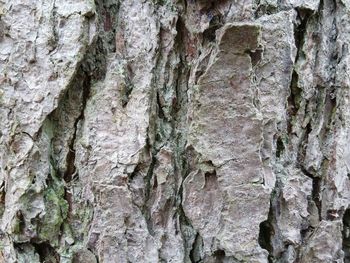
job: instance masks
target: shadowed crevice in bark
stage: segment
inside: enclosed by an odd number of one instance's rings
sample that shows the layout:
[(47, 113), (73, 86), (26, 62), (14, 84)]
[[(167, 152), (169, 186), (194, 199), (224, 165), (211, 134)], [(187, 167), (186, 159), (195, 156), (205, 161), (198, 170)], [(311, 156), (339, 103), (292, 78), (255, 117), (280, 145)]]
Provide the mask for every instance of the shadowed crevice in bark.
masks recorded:
[(312, 174), (303, 167), (301, 165), (300, 169), (304, 175), (312, 179), (312, 190), (311, 197), (317, 208), (319, 217), (319, 221), (323, 220), (322, 219), (322, 202), (321, 198), (322, 182), (322, 178), (320, 177), (316, 177), (316, 176)]
[(84, 112), (86, 105), (86, 103), (89, 97), (90, 91), (91, 81), (91, 77), (86, 74), (85, 74), (79, 82), (81, 81), (82, 84), (81, 89), (82, 87), (81, 104), (81, 111), (80, 115), (76, 119), (74, 123), (74, 129), (73, 136), (70, 143), (69, 144), (69, 150), (66, 159), (66, 171), (65, 171), (63, 176), (66, 183), (69, 183), (72, 179), (75, 174), (76, 170), (75, 163), (75, 151), (74, 146), (77, 134), (78, 125), (80, 121), (84, 120)]
[(44, 243), (35, 243), (33, 244), (36, 252), (38, 253), (40, 258), (40, 262), (45, 263), (59, 263), (60, 261), (60, 256), (50, 244), (46, 242), (42, 242)]
[(156, 161), (155, 154), (152, 154), (151, 161), (148, 168), (147, 173), (144, 179), (145, 189), (144, 203), (142, 209), (142, 213), (145, 218), (147, 224), (148, 230), (151, 235), (154, 235), (154, 232), (152, 224), (150, 208), (150, 201), (151, 195), (153, 190), (151, 186), (151, 180), (156, 177), (154, 177), (154, 171), (156, 163)]
[(279, 7), (276, 5), (269, 2), (264, 2), (259, 0), (255, 0), (254, 3), (255, 7), (254, 16), (256, 19), (264, 15), (271, 15), (276, 13), (279, 11)]
[(279, 158), (280, 158), (283, 153), (283, 152), (285, 149), (285, 147), (282, 139), (281, 136), (279, 136), (276, 141), (276, 157)]
[[(268, 259), (269, 263), (272, 263), (274, 258), (273, 255), (273, 248), (272, 239), (274, 234), (273, 219), (273, 215), (272, 200), (271, 202), (268, 217), (268, 219), (260, 223), (259, 228), (259, 233), (258, 240), (260, 247), (268, 251), (269, 255), (268, 254)], [(274, 189), (271, 195), (271, 198), (275, 198), (274, 196), (275, 194)]]
[(213, 12), (215, 13), (210, 13), (211, 20), (210, 18), (209, 26), (203, 33), (203, 46), (215, 41), (216, 37), (216, 31), (223, 26), (223, 19), (222, 15), (218, 12), (212, 11), (209, 12)]
[(313, 177), (315, 178), (312, 178), (312, 198), (318, 210), (319, 219), (321, 222), (322, 218), (322, 204), (321, 197), (322, 183), (322, 179), (317, 177)]
[[(292, 133), (293, 124), (296, 120), (298, 112), (301, 106), (301, 103), (303, 99), (303, 92), (302, 88), (298, 85), (299, 79), (298, 74), (296, 70), (293, 70), (291, 79), (290, 84), (290, 94), (288, 98), (287, 110), (288, 116), (288, 120), (287, 124), (288, 129), (288, 133)], [(297, 50), (295, 60), (295, 65), (300, 58), (304, 56), (303, 52), (303, 46), (305, 41), (306, 35), (306, 30), (308, 22), (312, 16), (312, 11), (305, 9), (297, 9), (297, 21), (294, 22), (294, 42)]]
[[(183, 183), (181, 184), (179, 190), (177, 194), (178, 198), (177, 199), (178, 204), (177, 205), (177, 214), (179, 215), (180, 225), (180, 229), (183, 239), (184, 239), (185, 255), (188, 255), (191, 260), (196, 260), (197, 262), (201, 260), (201, 254), (203, 243), (202, 238), (198, 232), (194, 228), (189, 218), (187, 217), (182, 204), (183, 196)], [(188, 174), (184, 176), (182, 182), (184, 181), (188, 175)], [(185, 172), (188, 168), (183, 168)], [(185, 167), (189, 165), (185, 164)], [(197, 233), (194, 236), (193, 233)]]
[[(62, 177), (66, 185), (65, 190), (65, 197), (68, 201), (70, 213), (71, 202), (68, 188), (70, 183), (74, 178), (75, 182), (78, 179), (79, 175), (75, 165), (75, 144), (77, 137), (78, 126), (84, 121), (84, 113), (88, 99), (89, 101), (91, 86), (95, 82), (104, 78), (106, 71), (106, 49), (101, 39), (98, 37), (88, 50), (68, 88), (61, 100), (59, 101), (57, 109), (47, 117), (47, 120), (54, 129), (53, 132), (51, 157), (53, 162), (52, 164), (58, 175)], [(61, 160), (65, 156), (61, 156), (60, 150), (54, 150), (58, 143), (65, 143), (67, 148), (67, 153), (65, 157), (65, 161)], [(71, 130), (70, 140), (65, 133), (65, 130)], [(75, 119), (71, 117), (75, 115)]]
[(297, 19), (299, 24), (296, 24), (294, 28), (294, 35), (295, 43), (297, 50), (297, 57), (296, 62), (298, 58), (298, 57), (303, 56), (302, 52), (304, 52), (302, 49), (305, 40), (306, 34), (305, 36), (306, 32), (307, 25), (310, 19), (313, 15), (313, 14), (312, 10), (307, 9), (303, 8), (296, 8), (297, 14)]
[(19, 243), (14, 243), (14, 247), (18, 252), (18, 253), (23, 255), (22, 260), (24, 260), (24, 262), (29, 262), (26, 257), (26, 253), (30, 253), (30, 252), (34, 253), (35, 257), (37, 257), (40, 263), (60, 263), (60, 256), (52, 246), (47, 242), (39, 242), (32, 240), (31, 242)]
[[(177, 68), (177, 78), (175, 88), (176, 97), (172, 104), (172, 121), (171, 119), (172, 134), (175, 146), (174, 171), (177, 178), (176, 185), (176, 194), (175, 201), (176, 213), (179, 218), (179, 224), (178, 229), (183, 239), (184, 255), (184, 261), (190, 260), (192, 262), (201, 262), (202, 258), (203, 240), (199, 232), (195, 230), (189, 218), (187, 217), (183, 207), (183, 183), (193, 167), (196, 157), (195, 153), (191, 148), (186, 148), (187, 140), (186, 136), (187, 128), (185, 124), (188, 111), (189, 100), (188, 96), (190, 69), (188, 65), (188, 60), (198, 52), (198, 49), (193, 49), (193, 43), (190, 41), (199, 36), (193, 36), (188, 30), (184, 17), (180, 16), (176, 24), (177, 34), (175, 38), (175, 49), (178, 55), (179, 61)], [(219, 20), (214, 19), (211, 28), (208, 32), (207, 38), (203, 37), (203, 41), (212, 41), (216, 30), (218, 27)]]
[(343, 238), (342, 243), (342, 248), (344, 252), (344, 261), (345, 263), (349, 263), (350, 261), (350, 209), (346, 209), (346, 210), (343, 217), (343, 229), (342, 234)]
[(252, 67), (255, 67), (259, 62), (260, 61), (261, 61), (263, 54), (263, 50), (260, 48), (259, 48), (255, 50), (254, 51), (250, 50), (245, 51), (245, 53), (246, 53), (250, 56), (252, 65)]
[(300, 104), (302, 99), (302, 91), (303, 90), (298, 87), (298, 76), (295, 70), (293, 70), (290, 86), (290, 94), (288, 98), (287, 114), (288, 114), (287, 132), (291, 135), (293, 127), (293, 122), (297, 121), (296, 120), (296, 116), (300, 108)]
[(202, 258), (201, 257), (202, 251), (201, 251), (203, 246), (203, 242), (202, 238), (199, 233), (197, 233), (194, 241), (192, 245), (192, 248), (189, 254), (191, 262), (193, 263), (197, 263), (201, 262)]

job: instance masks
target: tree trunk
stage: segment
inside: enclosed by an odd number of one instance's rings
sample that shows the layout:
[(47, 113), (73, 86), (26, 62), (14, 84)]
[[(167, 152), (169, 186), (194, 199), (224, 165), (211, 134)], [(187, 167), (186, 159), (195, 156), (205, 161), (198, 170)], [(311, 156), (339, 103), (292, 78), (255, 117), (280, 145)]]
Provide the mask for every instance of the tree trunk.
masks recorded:
[(288, 263), (350, 262), (350, 103), (349, 84), (350, 2), (343, 0), (241, 0), (235, 1), (217, 0), (0, 0), (0, 186), (0, 262), (13, 263), (69, 263), (217, 262)]

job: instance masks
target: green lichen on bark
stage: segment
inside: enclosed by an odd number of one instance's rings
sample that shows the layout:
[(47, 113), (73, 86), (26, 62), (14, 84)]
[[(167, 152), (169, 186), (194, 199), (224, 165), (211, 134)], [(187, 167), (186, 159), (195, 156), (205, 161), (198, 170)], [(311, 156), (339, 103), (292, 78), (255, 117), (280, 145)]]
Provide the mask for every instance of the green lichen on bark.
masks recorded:
[(62, 181), (58, 179), (54, 173), (49, 176), (51, 177), (48, 181), (48, 187), (45, 189), (43, 194), (46, 213), (43, 217), (39, 225), (38, 231), (38, 235), (39, 239), (43, 240), (48, 241), (55, 245), (58, 245), (58, 239), (60, 235), (62, 225), (65, 221), (67, 217), (68, 211), (68, 204), (64, 197), (65, 191)]

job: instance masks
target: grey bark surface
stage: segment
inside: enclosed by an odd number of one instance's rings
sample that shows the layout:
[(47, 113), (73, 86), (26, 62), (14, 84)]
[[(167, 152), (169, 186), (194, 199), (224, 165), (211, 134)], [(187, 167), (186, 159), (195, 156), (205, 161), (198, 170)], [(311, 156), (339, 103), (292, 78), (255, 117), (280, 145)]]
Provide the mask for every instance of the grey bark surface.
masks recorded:
[(142, 0), (0, 0), (0, 262), (13, 263), (128, 263), (153, 262), (234, 263), (277, 263), (350, 262), (350, 55), (350, 2), (346, 0)]

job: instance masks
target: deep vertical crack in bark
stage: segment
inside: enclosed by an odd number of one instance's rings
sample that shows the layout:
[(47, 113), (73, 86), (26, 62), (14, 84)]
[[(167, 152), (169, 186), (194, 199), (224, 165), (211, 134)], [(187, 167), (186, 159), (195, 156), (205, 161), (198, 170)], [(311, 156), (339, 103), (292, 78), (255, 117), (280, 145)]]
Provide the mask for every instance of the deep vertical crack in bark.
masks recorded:
[[(274, 262), (272, 238), (274, 234), (273, 223), (272, 224), (273, 216), (273, 210), (272, 203), (273, 201), (271, 200), (270, 208), (269, 210), (268, 219), (260, 223), (259, 228), (259, 234), (258, 241), (260, 246), (264, 249), (268, 251), (269, 255), (268, 254), (268, 259), (269, 263), (270, 263)], [(274, 198), (273, 194), (272, 194), (271, 199)], [(275, 190), (271, 193), (275, 193)]]
[(346, 263), (350, 262), (350, 210), (348, 209), (347, 209), (344, 214), (343, 219), (343, 223), (342, 238), (343, 236), (342, 243), (342, 248), (345, 254), (344, 257), (344, 262)]
[(81, 104), (81, 110), (80, 114), (76, 119), (74, 122), (73, 136), (69, 144), (69, 151), (66, 158), (66, 170), (64, 173), (64, 180), (68, 183), (72, 180), (73, 174), (74, 176), (76, 172), (75, 161), (75, 150), (74, 146), (77, 135), (77, 131), (79, 122), (84, 120), (84, 113), (87, 101), (89, 97), (91, 82), (91, 78), (88, 74), (90, 73), (84, 73), (84, 75), (85, 75), (81, 81), (82, 83), (82, 96), (80, 104)]

